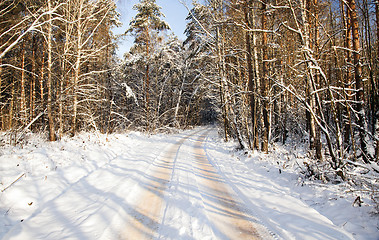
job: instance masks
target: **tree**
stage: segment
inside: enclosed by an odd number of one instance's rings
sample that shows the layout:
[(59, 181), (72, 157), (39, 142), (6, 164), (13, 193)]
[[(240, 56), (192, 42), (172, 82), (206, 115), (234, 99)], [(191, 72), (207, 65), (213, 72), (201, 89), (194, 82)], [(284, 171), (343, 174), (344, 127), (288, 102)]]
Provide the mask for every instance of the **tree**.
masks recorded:
[(52, 38), (52, 30), (53, 26), (52, 17), (52, 5), (51, 0), (48, 0), (48, 6), (47, 11), (49, 12), (48, 16), (48, 20), (47, 33), (48, 31), (47, 38), (47, 50), (48, 54), (47, 73), (48, 73), (47, 80), (48, 95), (47, 106), (47, 110), (49, 126), (49, 139), (50, 141), (54, 141), (56, 140), (55, 129), (55, 125), (53, 116), (52, 103), (52, 71), (53, 73), (52, 64), (52, 53), (53, 55), (52, 43), (53, 39)]
[(365, 121), (366, 121), (364, 106), (364, 88), (362, 78), (362, 69), (360, 59), (360, 46), (359, 27), (358, 16), (357, 16), (355, 0), (349, 0), (348, 2), (350, 10), (351, 16), (351, 21), (353, 49), (353, 58), (355, 82), (357, 92), (356, 96), (356, 100), (357, 122), (359, 127), (360, 145), (364, 161), (368, 164), (368, 155), (366, 141), (365, 137), (366, 135)]
[(377, 68), (376, 81), (373, 87), (373, 93), (374, 105), (373, 109), (376, 109), (374, 121), (374, 131), (375, 131), (374, 135), (376, 138), (376, 153), (375, 151), (376, 158), (376, 162), (379, 162), (379, 98), (379, 66), (378, 68), (379, 62), (379, 1), (376, 1), (375, 7), (376, 11), (376, 22), (377, 44), (377, 55), (376, 64)]
[(268, 70), (269, 72), (268, 65), (268, 41), (267, 32), (266, 32), (268, 28), (267, 23), (267, 0), (262, 1), (261, 11), (262, 11), (261, 15), (262, 35), (262, 80), (261, 93), (263, 100), (263, 121), (264, 125), (263, 128), (263, 132), (262, 151), (268, 153), (269, 138), (270, 124), (270, 117), (269, 110), (270, 112), (269, 101), (270, 101), (269, 96), (269, 87)]
[[(134, 5), (133, 9), (137, 11), (136, 16), (131, 20), (129, 29), (126, 32), (126, 34), (130, 33), (134, 34), (135, 38), (135, 43), (137, 48), (143, 49), (146, 64), (145, 69), (145, 80), (144, 84), (145, 98), (145, 103), (146, 119), (149, 119), (151, 109), (150, 109), (149, 105), (150, 89), (149, 62), (153, 50), (152, 47), (152, 42), (157, 35), (155, 35), (161, 31), (170, 29), (169, 25), (165, 21), (160, 18), (165, 16), (160, 10), (161, 8), (156, 4), (155, 0), (140, 0), (140, 2)], [(149, 128), (149, 125), (146, 126)]]

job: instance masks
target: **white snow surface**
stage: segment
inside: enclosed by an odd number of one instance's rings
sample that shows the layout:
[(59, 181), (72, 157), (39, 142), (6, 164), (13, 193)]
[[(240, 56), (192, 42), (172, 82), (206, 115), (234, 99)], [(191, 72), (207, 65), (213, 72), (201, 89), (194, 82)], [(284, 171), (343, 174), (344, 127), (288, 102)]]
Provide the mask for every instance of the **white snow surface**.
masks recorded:
[(163, 194), (162, 216), (153, 239), (223, 239), (222, 229), (218, 229), (207, 216), (201, 192), (197, 186), (193, 163), (193, 156), (189, 153), (195, 141), (201, 134), (208, 133), (203, 147), (208, 160), (241, 203), (245, 212), (254, 219), (263, 228), (275, 239), (379, 239), (379, 225), (378, 216), (374, 214), (374, 207), (365, 198), (361, 207), (353, 206), (356, 195), (349, 190), (346, 184), (325, 184), (306, 181), (300, 177), (297, 161), (302, 162), (297, 158), (304, 155), (300, 150), (295, 157), (287, 148), (277, 145), (268, 155), (260, 153), (243, 154), (234, 150), (236, 145), (230, 142), (226, 143), (219, 137), (216, 128), (197, 128), (173, 134), (161, 134), (149, 136), (136, 132), (104, 135), (96, 133), (82, 133), (73, 138), (65, 138), (56, 142), (46, 142), (41, 136), (33, 134), (28, 135), (23, 145), (15, 146), (5, 145), (0, 148), (0, 226), (0, 239), (118, 239), (126, 234), (122, 232), (128, 215), (137, 215), (132, 204), (139, 201), (139, 188), (144, 186), (150, 177), (147, 170), (154, 164), (156, 159), (167, 151), (169, 147), (181, 140), (176, 156), (168, 185)]

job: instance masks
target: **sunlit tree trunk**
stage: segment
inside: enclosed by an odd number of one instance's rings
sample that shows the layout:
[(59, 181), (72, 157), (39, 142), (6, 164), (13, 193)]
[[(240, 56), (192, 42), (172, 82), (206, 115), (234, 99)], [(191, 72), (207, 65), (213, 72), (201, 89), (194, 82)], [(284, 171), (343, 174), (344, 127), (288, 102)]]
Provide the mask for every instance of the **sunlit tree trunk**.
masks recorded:
[(21, 122), (24, 123), (26, 122), (26, 104), (25, 81), (26, 83), (25, 76), (25, 43), (24, 41), (22, 45), (21, 56), (21, 77), (20, 82), (21, 84), (20, 88), (21, 88), (20, 107), (20, 112)]
[(83, 1), (79, 1), (78, 5), (77, 22), (77, 27), (76, 25), (77, 30), (76, 35), (77, 33), (77, 45), (75, 55), (76, 53), (76, 59), (74, 68), (73, 87), (73, 105), (72, 126), (72, 135), (75, 135), (77, 130), (77, 126), (78, 104), (78, 87), (80, 75), (81, 66), (82, 62), (82, 42), (83, 28), (82, 24), (83, 6)]
[(30, 110), (29, 115), (29, 121), (32, 121), (34, 117), (36, 92), (36, 53), (37, 49), (36, 42), (36, 36), (33, 36), (32, 57), (31, 62), (32, 60), (32, 71), (33, 75), (31, 78), (29, 98), (29, 106)]
[[(317, 0), (313, 0), (311, 5), (308, 6), (309, 10), (308, 17), (309, 15), (309, 22), (310, 22), (312, 26), (310, 29), (310, 37), (313, 38), (313, 42), (312, 40), (314, 46), (310, 45), (311, 50), (313, 47), (314, 51), (314, 55), (318, 58), (319, 52), (319, 37), (320, 39), (319, 32), (318, 6), (318, 2)], [(322, 151), (321, 134), (320, 127), (316, 125), (315, 126), (315, 137), (314, 142), (315, 146), (316, 158), (320, 160), (322, 159)], [(316, 105), (316, 110), (318, 115), (320, 116), (324, 113), (322, 111), (321, 102), (317, 95), (315, 95)], [(314, 74), (314, 85), (319, 86), (321, 85), (320, 80), (320, 74), (317, 69)], [(314, 71), (311, 68), (310, 71)]]
[[(259, 90), (261, 86), (261, 82), (259, 64), (258, 54), (257, 43), (257, 39), (256, 35), (253, 31), (251, 35), (253, 45), (252, 52), (253, 50), (254, 70), (255, 82), (255, 86), (253, 86), (253, 94), (254, 94), (259, 91)], [(260, 122), (261, 114), (261, 107), (260, 109), (261, 102), (259, 98), (255, 98), (253, 109), (255, 116), (253, 120), (253, 124), (252, 128), (253, 132), (252, 135), (254, 136), (253, 139), (253, 146), (257, 149), (259, 149), (259, 138), (258, 123)], [(251, 12), (252, 14), (251, 18), (251, 22), (252, 26), (256, 26), (255, 15), (255, 13), (254, 8)]]
[(41, 68), (39, 78), (40, 98), (40, 104), (43, 105), (44, 103), (44, 84), (45, 62), (45, 42), (43, 43), (42, 58)]
[[(249, 92), (250, 107), (250, 111), (252, 122), (252, 126), (253, 126), (255, 116), (254, 105), (255, 98), (253, 92), (254, 88), (252, 62), (251, 40), (250, 32), (249, 29), (251, 28), (250, 19), (250, 10), (251, 12), (250, 5), (250, 1), (246, 0), (245, 2), (245, 6), (243, 6), (244, 10), (244, 19), (245, 23), (248, 28), (248, 29), (245, 33), (245, 37), (246, 57), (247, 62), (248, 82)], [(251, 144), (250, 148), (254, 147)]]
[[(52, 51), (53, 53), (52, 44), (52, 15), (51, 12), (48, 16), (49, 22), (48, 26), (47, 43), (48, 52), (47, 73), (48, 73), (47, 80), (48, 95), (47, 104), (47, 110), (49, 126), (49, 139), (50, 141), (54, 141), (56, 140), (55, 129), (55, 125), (53, 116), (52, 97)], [(52, 9), (51, 4), (51, 0), (48, 0), (48, 7), (49, 13)]]
[(255, 88), (254, 80), (254, 76), (252, 58), (253, 53), (251, 45), (252, 36), (250, 35), (254, 34), (249, 31), (252, 27), (251, 20), (250, 22), (251, 16), (250, 14), (252, 10), (252, 0), (246, 0), (244, 8), (244, 20), (246, 25), (248, 29), (245, 33), (246, 55), (247, 62), (248, 80), (249, 93), (250, 109), (251, 119), (252, 139), (252, 143), (250, 147), (253, 149), (256, 147), (256, 142), (259, 140), (256, 140), (257, 136), (256, 131), (257, 133), (257, 119), (256, 102), (256, 98), (254, 94)]
[(357, 113), (359, 130), (360, 146), (364, 161), (368, 164), (368, 158), (367, 147), (365, 138), (366, 134), (365, 119), (365, 111), (363, 107), (364, 105), (364, 88), (361, 73), (362, 75), (362, 69), (360, 61), (359, 30), (359, 25), (357, 13), (356, 8), (355, 0), (347, 0), (351, 11), (351, 23), (352, 31), (353, 49), (354, 71), (355, 80), (357, 93), (356, 96), (356, 109)]
[(14, 81), (11, 85), (11, 100), (9, 110), (8, 129), (11, 130), (12, 130), (13, 126), (14, 110), (15, 101), (16, 97), (15, 92), (15, 83)]
[[(346, 67), (345, 75), (343, 83), (344, 85), (344, 89), (348, 89), (352, 87), (351, 62), (351, 23), (350, 10), (347, 5), (345, 12), (345, 2), (341, 1), (341, 14), (343, 19), (344, 29), (344, 39), (345, 57), (346, 61), (345, 62), (345, 69)], [(346, 99), (345, 103), (346, 107), (345, 110), (347, 119), (345, 119), (344, 138), (344, 147), (348, 147), (352, 146), (355, 153), (355, 147), (354, 140), (351, 136), (353, 133), (351, 121), (351, 110), (349, 106), (349, 101), (352, 100), (351, 95), (352, 94), (350, 90), (344, 90), (344, 98)], [(352, 143), (350, 146), (350, 140), (351, 139)]]

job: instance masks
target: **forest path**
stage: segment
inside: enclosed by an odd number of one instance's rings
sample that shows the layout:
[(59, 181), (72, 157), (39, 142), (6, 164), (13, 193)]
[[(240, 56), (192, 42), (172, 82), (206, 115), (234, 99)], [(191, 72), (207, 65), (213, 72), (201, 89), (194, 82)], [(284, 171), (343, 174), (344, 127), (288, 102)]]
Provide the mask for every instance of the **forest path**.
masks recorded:
[[(54, 144), (47, 148), (40, 148), (40, 152), (49, 151), (39, 164), (44, 169), (47, 161), (59, 161), (66, 162), (70, 158), (75, 165), (49, 172), (48, 179), (36, 173), (19, 182), (0, 195), (0, 203), (8, 199), (19, 199), (21, 195), (27, 207), (18, 209), (9, 204), (6, 212), (30, 210), (27, 216), (15, 220), (0, 237), (4, 240), (13, 239), (78, 239), (82, 240), (99, 239), (183, 239), (187, 240), (204, 239), (354, 239), (352, 236), (298, 197), (289, 186), (282, 183), (284, 173), (271, 174), (266, 167), (262, 167), (259, 162), (253, 167), (248, 167), (233, 149), (232, 144), (222, 142), (219, 138), (216, 128), (204, 127), (169, 135), (164, 134), (148, 136), (133, 132), (129, 135), (114, 135), (108, 143), (108, 137), (104, 136), (103, 145), (91, 144), (81, 140), (71, 142), (84, 144), (78, 148), (72, 148), (67, 144), (62, 142), (63, 146)], [(35, 149), (21, 155), (27, 161), (41, 156), (34, 153)], [(90, 171), (83, 171), (87, 165), (93, 165)], [(52, 194), (46, 201), (41, 197)], [(63, 151), (66, 147), (71, 150)]]
[(198, 131), (194, 131), (167, 147), (147, 171), (147, 179), (140, 181), (135, 191), (139, 193), (135, 203), (131, 204), (134, 214), (129, 215), (124, 229), (119, 239), (198, 239), (206, 237), (213, 239), (267, 239), (272, 237), (262, 226), (258, 226), (258, 221), (252, 216), (243, 211), (244, 207), (242, 202), (207, 159), (204, 143), (210, 130), (205, 129)]

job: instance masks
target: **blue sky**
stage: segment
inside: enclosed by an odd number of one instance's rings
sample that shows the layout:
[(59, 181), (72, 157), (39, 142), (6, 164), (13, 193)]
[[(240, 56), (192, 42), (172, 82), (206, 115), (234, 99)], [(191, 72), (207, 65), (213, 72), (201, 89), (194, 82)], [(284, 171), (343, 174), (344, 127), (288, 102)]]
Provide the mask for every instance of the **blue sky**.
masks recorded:
[[(163, 18), (170, 26), (172, 30), (178, 38), (184, 40), (185, 38), (183, 33), (185, 29), (186, 23), (185, 19), (188, 15), (188, 11), (185, 7), (180, 1), (184, 2), (190, 9), (192, 0), (156, 0), (157, 4), (163, 8), (161, 10), (167, 18)], [(137, 13), (131, 8), (140, 0), (117, 0), (118, 11), (121, 15), (120, 19), (123, 24), (123, 26), (114, 30), (114, 33), (117, 34), (124, 33), (129, 26), (130, 21)], [(118, 56), (122, 57), (124, 53), (129, 50), (133, 43), (133, 38), (129, 37), (122, 41), (119, 45)]]

